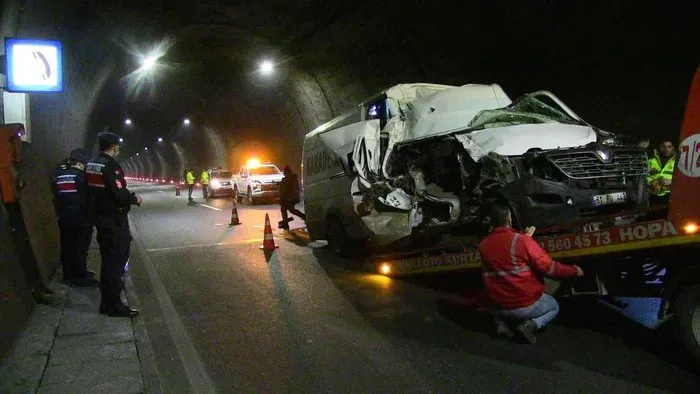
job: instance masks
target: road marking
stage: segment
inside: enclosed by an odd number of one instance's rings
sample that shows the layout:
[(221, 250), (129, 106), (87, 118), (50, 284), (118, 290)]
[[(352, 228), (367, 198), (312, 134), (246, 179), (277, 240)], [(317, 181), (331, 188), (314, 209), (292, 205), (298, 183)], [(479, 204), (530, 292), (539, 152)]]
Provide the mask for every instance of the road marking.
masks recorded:
[[(139, 253), (142, 258), (156, 297), (163, 313), (166, 325), (169, 330), (185, 372), (191, 388), (194, 392), (209, 393), (215, 393), (216, 391), (213, 381), (209, 377), (205, 368), (197, 352), (190, 339), (166, 289), (161, 281), (153, 263), (147, 253)], [(140, 247), (136, 249), (144, 249), (136, 230), (135, 226), (132, 221), (130, 224), (131, 232), (135, 235), (134, 240)]]
[(155, 252), (170, 251), (187, 249), (200, 248), (207, 248), (219, 246), (230, 246), (250, 243), (255, 242), (260, 242), (264, 239), (260, 238), (256, 238), (254, 239), (250, 239), (237, 242), (224, 242), (208, 244), (202, 244), (186, 245), (170, 247), (159, 248), (147, 249), (148, 252)]
[(214, 210), (218, 211), (222, 211), (222, 209), (208, 205), (207, 204), (199, 203), (198, 205)]
[(160, 190), (158, 192), (162, 194), (165, 194), (165, 192)]

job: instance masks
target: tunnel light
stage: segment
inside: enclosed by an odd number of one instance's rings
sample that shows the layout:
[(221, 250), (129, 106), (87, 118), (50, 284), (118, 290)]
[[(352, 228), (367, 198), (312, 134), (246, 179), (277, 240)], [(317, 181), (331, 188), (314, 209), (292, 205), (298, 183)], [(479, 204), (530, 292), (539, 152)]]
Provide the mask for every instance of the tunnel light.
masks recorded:
[(693, 234), (697, 233), (700, 228), (696, 223), (694, 223), (690, 222), (692, 223), (687, 223), (683, 228), (686, 234)]
[(136, 153), (136, 156), (139, 156), (140, 153)]
[(119, 142), (121, 143), (125, 142), (123, 140), (123, 138), (119, 138)]
[(186, 118), (186, 119), (183, 120), (183, 124), (186, 125), (190, 125), (191, 121), (190, 120)]
[(145, 56), (141, 61), (141, 66), (142, 70), (147, 71), (149, 71), (153, 69), (157, 64), (157, 57), (152, 55), (148, 55), (150, 56)]
[(384, 275), (387, 275), (391, 273), (391, 265), (387, 263), (384, 263), (380, 265), (379, 272)]
[(127, 125), (131, 125), (132, 123), (131, 119), (127, 118), (128, 119), (125, 119), (124, 123)]
[(144, 150), (147, 151), (148, 151), (148, 147), (145, 147)]
[(247, 160), (247, 167), (250, 168), (256, 168), (260, 166), (261, 164), (260, 160), (255, 158), (254, 158)]
[(163, 142), (163, 138), (161, 137), (159, 137), (158, 140), (158, 142)]
[(260, 72), (265, 75), (270, 75), (274, 70), (274, 65), (271, 61), (267, 60), (264, 61), (260, 63)]

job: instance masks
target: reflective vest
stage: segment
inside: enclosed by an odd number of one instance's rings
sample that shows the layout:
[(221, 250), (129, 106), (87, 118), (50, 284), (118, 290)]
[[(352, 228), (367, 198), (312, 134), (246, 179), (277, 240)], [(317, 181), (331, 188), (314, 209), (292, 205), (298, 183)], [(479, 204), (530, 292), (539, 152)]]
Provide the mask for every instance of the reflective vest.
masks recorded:
[(192, 172), (187, 172), (186, 179), (188, 185), (193, 185), (195, 181), (195, 178)]
[(203, 171), (200, 177), (200, 179), (202, 184), (205, 185), (209, 184), (209, 175), (207, 171)]
[[(661, 165), (662, 161), (658, 152), (655, 150), (654, 155), (649, 161), (649, 175), (647, 178), (648, 183), (650, 184), (654, 181), (666, 179), (672, 180), (675, 167), (675, 161), (676, 157), (675, 154), (666, 161), (665, 165)], [(670, 186), (666, 186), (653, 193), (658, 196), (663, 196), (670, 193)]]

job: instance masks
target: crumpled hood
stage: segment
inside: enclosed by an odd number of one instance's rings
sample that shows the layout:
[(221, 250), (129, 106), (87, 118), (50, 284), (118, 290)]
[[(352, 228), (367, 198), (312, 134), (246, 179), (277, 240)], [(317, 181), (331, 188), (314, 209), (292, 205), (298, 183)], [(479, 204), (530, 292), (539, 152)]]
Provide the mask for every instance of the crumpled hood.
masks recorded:
[[(493, 152), (505, 156), (517, 156), (525, 154), (530, 149), (535, 148), (545, 150), (564, 148), (573, 148), (583, 146), (597, 141), (597, 135), (594, 129), (588, 126), (571, 125), (558, 123), (549, 123), (545, 124), (527, 124), (486, 129), (456, 134), (457, 139), (462, 143), (473, 158), (477, 160), (472, 153), (472, 148), (465, 143), (469, 140), (480, 147), (484, 152)], [(480, 157), (481, 153), (476, 155)]]

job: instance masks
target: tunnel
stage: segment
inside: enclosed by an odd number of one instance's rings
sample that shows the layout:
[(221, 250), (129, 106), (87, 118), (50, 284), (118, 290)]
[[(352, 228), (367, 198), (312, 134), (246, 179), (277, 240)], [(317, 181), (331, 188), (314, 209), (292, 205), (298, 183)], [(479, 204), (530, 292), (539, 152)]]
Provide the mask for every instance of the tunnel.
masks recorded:
[[(64, 90), (58, 93), (31, 93), (31, 140), (23, 143), (23, 160), (19, 168), (25, 183), (19, 202), (5, 205), (0, 212), (0, 321), (0, 353), (6, 351), (33, 308), (32, 290), (51, 279), (59, 263), (58, 231), (48, 178), (53, 168), (76, 146), (97, 154), (96, 134), (108, 128), (124, 138), (120, 162), (129, 176), (180, 179), (185, 168), (226, 167), (235, 172), (251, 155), (299, 170), (304, 134), (396, 83), (421, 82), (455, 85), (474, 83), (499, 83), (510, 97), (542, 89), (553, 91), (583, 118), (605, 130), (654, 139), (675, 138), (683, 113), (688, 86), (697, 65), (697, 33), (689, 3), (656, 5), (620, 2), (483, 2), (459, 1), (431, 4), (415, 1), (309, 1), (297, 2), (155, 1), (1, 0), (1, 36), (7, 37), (60, 39), (64, 47)], [(140, 57), (155, 50), (163, 54), (155, 74), (143, 77), (135, 74)], [(275, 64), (273, 75), (261, 75), (258, 64), (267, 58)]]

